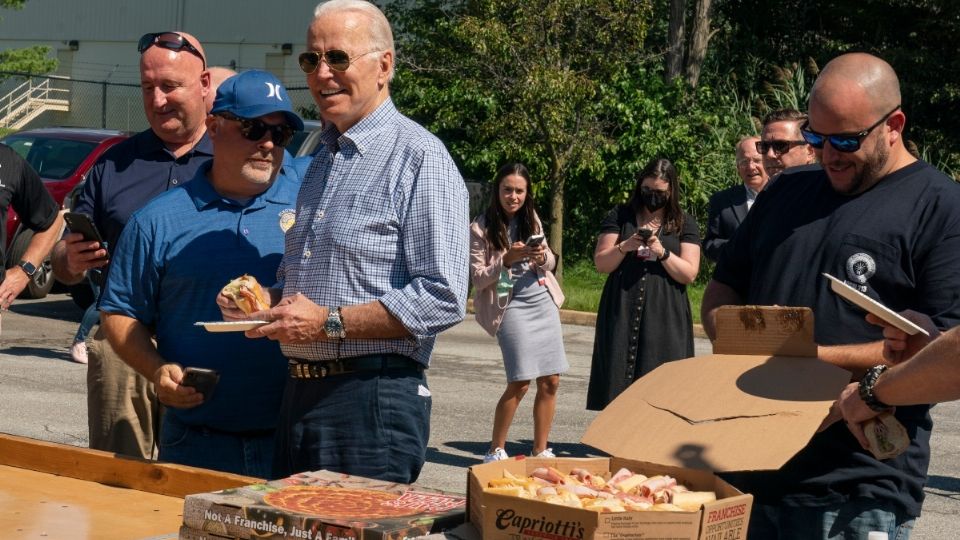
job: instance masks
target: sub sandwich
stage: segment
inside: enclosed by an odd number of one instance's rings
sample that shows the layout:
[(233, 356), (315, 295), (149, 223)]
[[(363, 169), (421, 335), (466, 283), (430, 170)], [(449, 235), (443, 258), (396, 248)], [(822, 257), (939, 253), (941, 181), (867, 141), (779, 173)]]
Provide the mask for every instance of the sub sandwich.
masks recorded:
[(254, 277), (250, 275), (245, 274), (230, 281), (221, 291), (224, 295), (232, 300), (244, 313), (249, 315), (254, 312), (269, 309), (270, 305), (264, 290)]
[(863, 429), (870, 446), (869, 450), (879, 460), (889, 459), (897, 456), (907, 449), (910, 443), (909, 435), (904, 427), (891, 413), (885, 412), (874, 418), (868, 420), (863, 423)]

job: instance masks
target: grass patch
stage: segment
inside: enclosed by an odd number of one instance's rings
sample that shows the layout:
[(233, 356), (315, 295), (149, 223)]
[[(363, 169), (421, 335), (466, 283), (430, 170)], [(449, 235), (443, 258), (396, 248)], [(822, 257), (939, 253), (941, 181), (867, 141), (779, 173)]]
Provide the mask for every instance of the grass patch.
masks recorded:
[[(566, 298), (563, 308), (576, 311), (597, 312), (601, 294), (607, 276), (598, 272), (591, 261), (583, 260), (564, 267), (564, 276), (563, 291)], [(697, 282), (687, 286), (687, 291), (691, 304), (693, 318), (695, 323), (700, 323), (700, 308), (706, 283)]]
[(564, 267), (564, 274), (563, 291), (566, 299), (563, 308), (576, 311), (597, 312), (602, 290), (607, 276), (598, 272), (595, 268), (592, 261), (583, 260)]

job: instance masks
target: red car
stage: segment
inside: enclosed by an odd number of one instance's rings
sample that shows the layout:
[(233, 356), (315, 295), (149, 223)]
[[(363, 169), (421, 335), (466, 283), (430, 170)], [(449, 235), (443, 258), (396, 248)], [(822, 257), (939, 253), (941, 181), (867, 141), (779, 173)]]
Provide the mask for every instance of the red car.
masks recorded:
[[(108, 148), (127, 138), (128, 134), (120, 131), (77, 128), (43, 128), (20, 131), (9, 135), (0, 141), (12, 148), (26, 160), (37, 172), (55, 201), (63, 208), (70, 207), (74, 192), (97, 160)], [(4, 268), (10, 268), (20, 260), (33, 234), (31, 230), (22, 228), (18, 214), (10, 207), (6, 227), (7, 255)], [(49, 258), (42, 265), (22, 295), (28, 298), (43, 298), (54, 286)]]

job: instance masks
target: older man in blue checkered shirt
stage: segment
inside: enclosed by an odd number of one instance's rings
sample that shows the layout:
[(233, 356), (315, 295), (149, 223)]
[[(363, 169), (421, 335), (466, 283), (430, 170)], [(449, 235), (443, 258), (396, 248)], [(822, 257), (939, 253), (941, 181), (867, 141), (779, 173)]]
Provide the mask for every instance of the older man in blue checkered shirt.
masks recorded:
[[(468, 277), (468, 193), (452, 158), (438, 139), (396, 110), (389, 96), (389, 83), (394, 71), (394, 46), (389, 22), (378, 8), (367, 1), (335, 0), (319, 5), (308, 31), (307, 50), (299, 60), (325, 123), (323, 143), (306, 172), (279, 273), (282, 296), (270, 310), (250, 315), (270, 322), (246, 334), (280, 341), (291, 371), (283, 401), (274, 472), (279, 477), (307, 470), (327, 469), (397, 482), (414, 482), (423, 466), (429, 433), (431, 398), (425, 375), (437, 334), (464, 319)], [(222, 295), (218, 300), (227, 319), (243, 317)]]

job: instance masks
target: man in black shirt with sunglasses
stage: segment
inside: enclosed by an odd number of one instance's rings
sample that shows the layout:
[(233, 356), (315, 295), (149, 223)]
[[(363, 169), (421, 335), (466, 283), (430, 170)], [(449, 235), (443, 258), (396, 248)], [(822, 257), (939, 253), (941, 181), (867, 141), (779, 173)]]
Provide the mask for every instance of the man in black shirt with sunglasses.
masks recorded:
[(785, 108), (770, 112), (764, 119), (760, 140), (756, 144), (756, 150), (762, 155), (764, 168), (770, 180), (787, 168), (808, 165), (816, 163), (816, 157), (813, 149), (803, 138), (800, 133), (800, 126), (806, 120), (807, 116), (801, 112), (794, 109)]
[[(84, 240), (80, 234), (67, 234), (55, 247), (52, 257), (53, 270), (57, 278), (64, 283), (78, 283), (91, 271), (95, 280), (102, 285), (108, 266), (110, 254), (131, 214), (155, 197), (190, 180), (201, 165), (209, 161), (213, 150), (206, 133), (206, 109), (204, 101), (210, 90), (210, 80), (202, 47), (196, 38), (186, 33), (171, 31), (145, 34), (139, 41), (141, 87), (144, 110), (150, 128), (110, 148), (94, 166), (73, 211), (90, 215), (107, 245)], [(148, 458), (153, 455), (160, 411), (152, 383), (129, 368), (109, 346), (101, 329), (96, 332), (88, 347), (88, 423), (91, 448)]]
[[(750, 304), (812, 307), (820, 359), (850, 370), (857, 381), (872, 367), (896, 361), (885, 357), (881, 329), (866, 322), (863, 312), (831, 292), (823, 272), (832, 274), (896, 311), (910, 309), (929, 315), (940, 329), (960, 323), (960, 186), (928, 164), (913, 157), (903, 145), (906, 117), (900, 106), (899, 82), (891, 66), (877, 57), (857, 52), (837, 57), (825, 67), (811, 90), (808, 119), (801, 127), (801, 135), (815, 150), (823, 169), (798, 168), (784, 171), (776, 182), (770, 184), (721, 254), (716, 271), (703, 299), (702, 316), (707, 333), (713, 337), (717, 306)], [(732, 484), (756, 496), (750, 524), (750, 538), (865, 538), (868, 531), (886, 531), (891, 538), (905, 538), (920, 513), (930, 452), (929, 442), (932, 425), (927, 406), (898, 407), (895, 414), (911, 436), (911, 445), (903, 455), (880, 462), (864, 450), (841, 422), (829, 425), (779, 471), (727, 475)]]

